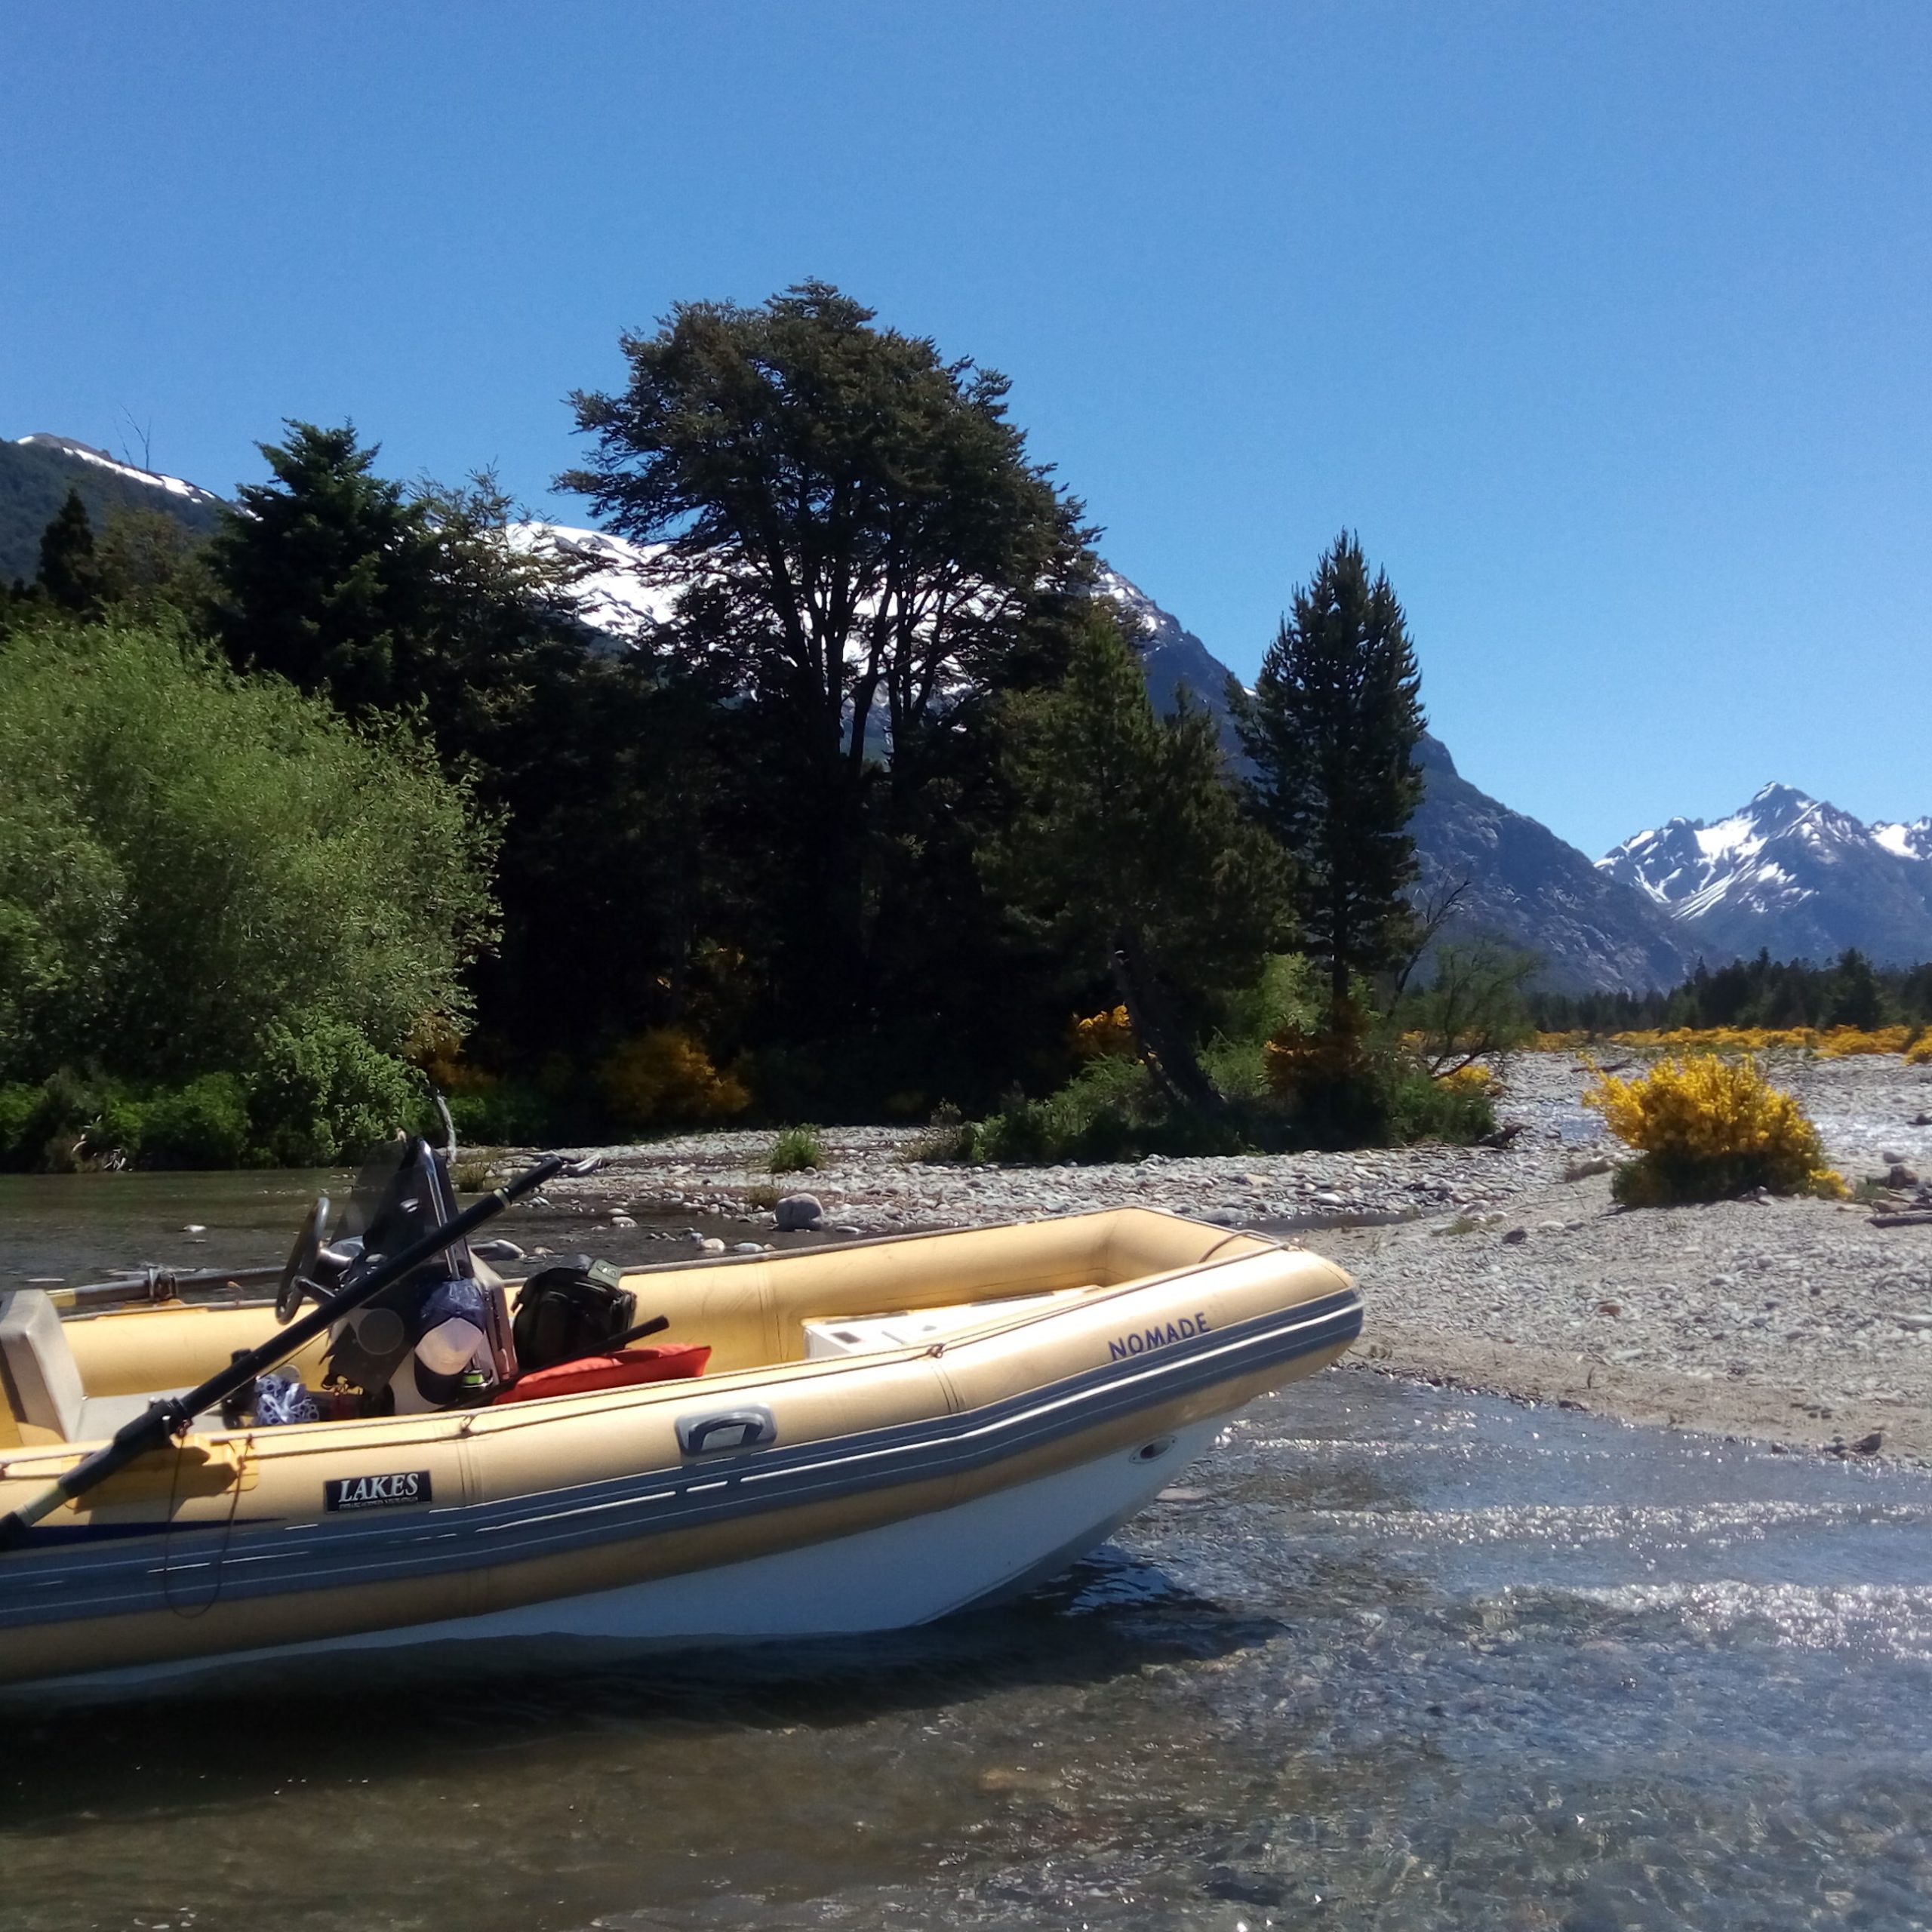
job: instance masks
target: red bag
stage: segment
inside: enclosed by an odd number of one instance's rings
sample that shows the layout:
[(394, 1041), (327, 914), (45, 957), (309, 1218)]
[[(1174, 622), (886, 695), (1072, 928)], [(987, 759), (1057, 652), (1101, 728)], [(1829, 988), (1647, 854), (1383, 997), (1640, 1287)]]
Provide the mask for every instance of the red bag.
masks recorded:
[(695, 1377), (703, 1374), (712, 1349), (707, 1345), (672, 1345), (660, 1347), (640, 1346), (583, 1358), (523, 1375), (494, 1399), (496, 1405), (663, 1380)]

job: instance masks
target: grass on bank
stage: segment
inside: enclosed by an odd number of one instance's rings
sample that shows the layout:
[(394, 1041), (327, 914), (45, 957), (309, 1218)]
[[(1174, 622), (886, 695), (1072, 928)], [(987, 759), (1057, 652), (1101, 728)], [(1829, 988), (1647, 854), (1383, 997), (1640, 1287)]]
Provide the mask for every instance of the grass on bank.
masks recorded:
[(777, 1136), (768, 1158), (768, 1171), (774, 1175), (816, 1171), (823, 1162), (823, 1148), (817, 1128), (801, 1124), (783, 1130)]

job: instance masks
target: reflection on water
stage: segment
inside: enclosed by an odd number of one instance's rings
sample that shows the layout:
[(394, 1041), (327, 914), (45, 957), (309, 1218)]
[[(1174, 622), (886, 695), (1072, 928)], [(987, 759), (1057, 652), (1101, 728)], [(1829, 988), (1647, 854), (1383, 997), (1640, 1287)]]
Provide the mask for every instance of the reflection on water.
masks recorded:
[(0, 1922), (8, 1927), (549, 1928), (1140, 1927), (1894, 1927), (1932, 1923), (1932, 1481), (1447, 1395), (1346, 1371), (1259, 1404), (1165, 1503), (1063, 1583), (1009, 1610), (883, 1641), (500, 1677), (361, 1659), (228, 1701), (208, 1697), (0, 1715)]

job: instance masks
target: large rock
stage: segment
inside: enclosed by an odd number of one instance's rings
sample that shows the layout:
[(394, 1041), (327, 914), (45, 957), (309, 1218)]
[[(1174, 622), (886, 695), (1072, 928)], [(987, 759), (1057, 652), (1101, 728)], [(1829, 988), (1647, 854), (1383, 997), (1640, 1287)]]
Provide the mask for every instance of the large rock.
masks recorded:
[(800, 1232), (816, 1229), (823, 1220), (823, 1206), (817, 1197), (809, 1193), (798, 1193), (783, 1196), (777, 1203), (775, 1211), (776, 1226), (780, 1232)]

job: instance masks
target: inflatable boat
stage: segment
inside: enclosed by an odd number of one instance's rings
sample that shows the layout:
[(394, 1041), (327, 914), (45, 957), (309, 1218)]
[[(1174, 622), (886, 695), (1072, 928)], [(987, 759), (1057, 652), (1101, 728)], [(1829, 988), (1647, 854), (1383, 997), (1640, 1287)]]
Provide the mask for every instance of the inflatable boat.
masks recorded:
[[(1360, 1301), (1340, 1269), (1262, 1237), (1133, 1208), (1018, 1225), (675, 1264), (623, 1275), (622, 1295), (654, 1317), (654, 1344), (507, 1380), (487, 1399), (371, 1414), (240, 1412), (178, 1417), (171, 1439), (35, 1520), (0, 1553), (0, 1684), (139, 1681), (327, 1647), (534, 1638), (687, 1647), (905, 1627), (1014, 1593), (1059, 1571), (1143, 1507), (1253, 1398), (1334, 1361), (1360, 1331)], [(160, 1305), (66, 1319), (31, 1289), (0, 1298), (0, 1511), (20, 1511), (126, 1423), (275, 1338), (274, 1306)], [(288, 1362), (289, 1384), (322, 1382), (337, 1324)]]

